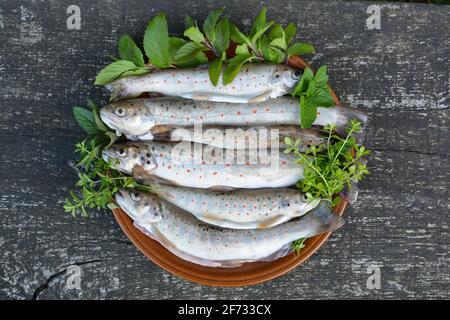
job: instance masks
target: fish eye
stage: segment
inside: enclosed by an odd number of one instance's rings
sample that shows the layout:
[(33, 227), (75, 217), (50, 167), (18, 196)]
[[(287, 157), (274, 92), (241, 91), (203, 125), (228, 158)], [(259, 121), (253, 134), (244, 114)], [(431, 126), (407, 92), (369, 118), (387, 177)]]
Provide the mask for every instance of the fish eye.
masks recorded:
[(298, 70), (297, 69), (294, 73), (294, 78), (300, 78), (301, 74), (302, 73)]
[(277, 73), (275, 77), (278, 78), (281, 76), (278, 74)]
[(138, 193), (137, 192), (133, 192), (132, 194), (131, 192), (131, 199), (134, 201), (139, 201), (140, 199), (140, 197)]
[(115, 111), (115, 114), (120, 117), (124, 116), (125, 115), (125, 111), (124, 109), (120, 107), (121, 108), (117, 108)]
[(124, 157), (126, 154), (127, 153), (125, 149), (124, 148), (120, 148), (116, 150), (117, 155), (118, 155), (122, 157)]

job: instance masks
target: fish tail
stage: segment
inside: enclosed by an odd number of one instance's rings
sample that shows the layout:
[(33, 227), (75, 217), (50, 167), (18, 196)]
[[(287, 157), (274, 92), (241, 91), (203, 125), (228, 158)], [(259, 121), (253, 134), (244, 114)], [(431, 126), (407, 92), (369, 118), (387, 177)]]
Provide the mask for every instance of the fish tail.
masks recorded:
[(299, 219), (298, 222), (300, 227), (303, 231), (300, 237), (309, 237), (317, 235), (326, 232), (333, 231), (339, 228), (344, 224), (345, 220), (341, 217), (335, 214), (332, 209), (329, 201), (321, 201), (321, 203), (307, 214)]
[(347, 135), (347, 130), (350, 126), (351, 120), (358, 120), (361, 124), (361, 130), (353, 134), (358, 144), (362, 144), (364, 141), (366, 128), (368, 124), (368, 116), (363, 112), (353, 108), (341, 107), (337, 106), (338, 110), (340, 114), (337, 122), (337, 126), (335, 130), (339, 136), (344, 137)]
[(110, 101), (115, 101), (124, 99), (129, 98), (133, 98), (138, 96), (143, 93), (141, 92), (137, 92), (132, 90), (126, 78), (122, 78), (124, 79), (119, 79), (109, 83), (105, 85), (106, 89), (110, 91), (111, 93)]
[(358, 185), (356, 180), (352, 180), (349, 184), (346, 184), (340, 193), (339, 192), (340, 197), (347, 201), (351, 204), (355, 203), (357, 199), (359, 191)]

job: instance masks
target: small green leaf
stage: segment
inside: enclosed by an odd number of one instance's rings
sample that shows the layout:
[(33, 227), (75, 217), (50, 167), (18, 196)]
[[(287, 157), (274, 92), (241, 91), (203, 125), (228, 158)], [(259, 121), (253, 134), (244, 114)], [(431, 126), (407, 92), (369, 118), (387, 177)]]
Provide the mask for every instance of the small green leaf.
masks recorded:
[(99, 111), (97, 107), (95, 107), (92, 111), (93, 116), (96, 127), (99, 131), (106, 132), (109, 130), (107, 128), (101, 119), (99, 113)]
[(328, 87), (323, 89), (317, 90), (313, 96), (311, 97), (315, 102), (318, 106), (325, 107), (330, 107), (335, 105), (334, 99), (333, 98)]
[(278, 64), (282, 62), (284, 57), (282, 57), (278, 51), (270, 47), (270, 40), (267, 35), (262, 35), (259, 40), (258, 43), (258, 49), (262, 54), (264, 59), (269, 62)]
[(317, 114), (317, 105), (306, 97), (301, 95), (300, 99), (300, 103), (301, 125), (302, 128), (310, 128), (311, 126), (314, 122), (316, 118)]
[(222, 58), (216, 58), (211, 64), (209, 68), (209, 75), (210, 79), (214, 86), (217, 86), (222, 68)]
[(283, 29), (283, 27), (279, 24), (274, 24), (269, 33), (269, 39), (273, 40), (274, 39), (282, 37)]
[(231, 59), (229, 61), (224, 71), (223, 78), (223, 84), (226, 85), (232, 82), (241, 69), (243, 64), (248, 61), (249, 61), (255, 57), (250, 54), (243, 54), (241, 55), (237, 55)]
[(136, 66), (143, 67), (145, 66), (143, 55), (141, 51), (135, 43), (131, 36), (127, 35), (122, 35), (124, 36), (121, 36), (118, 42), (118, 47), (119, 55), (122, 60), (128, 60), (134, 63)]
[(231, 24), (230, 27), (230, 36), (231, 40), (237, 44), (241, 44), (245, 43), (249, 46), (250, 46), (251, 48), (252, 44), (249, 38), (244, 34), (233, 24)]
[(197, 43), (202, 43), (204, 40), (204, 36), (203, 34), (197, 26), (192, 26), (184, 32), (184, 36), (188, 37), (191, 40)]
[(294, 96), (299, 96), (307, 90), (310, 82), (311, 81), (314, 79), (314, 74), (310, 68), (306, 68), (303, 73), (300, 81), (296, 88), (294, 90), (292, 94)]
[(153, 65), (159, 68), (167, 68), (171, 65), (169, 50), (169, 41), (167, 21), (165, 14), (161, 12), (153, 19), (148, 23), (144, 36), (144, 49), (147, 56)]
[(94, 85), (103, 85), (109, 82), (118, 78), (125, 72), (138, 69), (138, 68), (133, 62), (126, 60), (119, 60), (108, 65), (102, 69), (100, 71), (97, 75), (95, 81)]
[(281, 38), (277, 38), (271, 41), (270, 45), (273, 47), (279, 48), (280, 49), (284, 51), (285, 51), (287, 46), (286, 47), (286, 42), (284, 38), (282, 36)]
[(324, 64), (324, 66), (322, 66), (318, 69), (314, 78), (314, 79), (316, 83), (316, 87), (321, 88), (322, 88), (326, 87), (328, 82), (329, 78), (327, 74), (327, 68)]
[(199, 43), (193, 42), (188, 42), (179, 49), (175, 56), (175, 61), (173, 61), (177, 64), (186, 62), (194, 58), (201, 51), (206, 49), (204, 45)]
[(147, 68), (144, 68), (140, 67), (140, 68), (127, 71), (120, 75), (120, 77), (131, 76), (144, 74), (149, 72)]
[(224, 8), (219, 8), (209, 13), (209, 14), (204, 22), (203, 26), (203, 30), (207, 38), (212, 42), (214, 42), (216, 38), (216, 33), (215, 28), (220, 16), (222, 13)]
[(237, 46), (235, 51), (236, 55), (245, 54), (249, 54), (249, 50), (247, 45), (246, 44), (242, 44)]
[(284, 31), (286, 40), (287, 45), (288, 44), (290, 44), (290, 43), (296, 34), (297, 32), (297, 27), (295, 24), (291, 23), (289, 23), (287, 27), (286, 27)]
[(74, 107), (73, 110), (73, 114), (75, 119), (82, 129), (89, 135), (93, 135), (99, 133), (99, 131), (96, 126), (93, 114), (93, 112), (89, 110), (82, 107)]
[(251, 28), (250, 35), (253, 36), (258, 32), (258, 30), (262, 28), (266, 23), (266, 18), (267, 8), (264, 6), (261, 10), (260, 12), (253, 22)]
[(105, 135), (109, 138), (109, 142), (106, 146), (105, 148), (108, 148), (116, 142), (119, 137), (113, 132), (107, 131), (109, 132), (105, 132)]
[(188, 16), (186, 16), (184, 20), (184, 21), (186, 28), (189, 28), (194, 26), (195, 25), (195, 21), (192, 17)]
[(215, 40), (212, 42), (214, 46), (220, 55), (227, 50), (228, 46), (229, 46), (230, 32), (230, 25), (228, 19), (229, 18), (222, 18), (217, 24), (215, 31)]
[(267, 23), (260, 27), (252, 37), (252, 39), (251, 41), (253, 45), (255, 45), (257, 40), (273, 25), (274, 21), (271, 21)]
[(294, 55), (301, 55), (305, 54), (314, 53), (314, 48), (311, 44), (307, 43), (295, 43), (289, 47), (288, 50), (288, 56), (290, 57)]

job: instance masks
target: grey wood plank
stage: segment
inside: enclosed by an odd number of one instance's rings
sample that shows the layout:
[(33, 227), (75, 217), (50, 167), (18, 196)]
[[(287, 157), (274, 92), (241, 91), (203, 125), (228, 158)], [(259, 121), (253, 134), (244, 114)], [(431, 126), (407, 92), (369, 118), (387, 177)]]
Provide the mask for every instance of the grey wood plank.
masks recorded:
[[(75, 175), (66, 163), (72, 156), (73, 145), (83, 136), (71, 116), (71, 106), (85, 104), (88, 97), (105, 104), (108, 95), (92, 84), (98, 70), (109, 61), (108, 54), (115, 54), (115, 43), (120, 35), (128, 33), (140, 41), (147, 22), (160, 9), (167, 13), (171, 32), (178, 34), (183, 30), (182, 19), (187, 12), (196, 19), (203, 19), (211, 9), (226, 5), (228, 15), (241, 26), (248, 27), (262, 1), (142, 1), (80, 1), (82, 30), (66, 30), (66, 9), (71, 1), (21, 1), (4, 0), (0, 6), (0, 144), (3, 151), (0, 155), (0, 167), (3, 179), (0, 190), (0, 298), (29, 299), (36, 293), (39, 299), (110, 299), (131, 298), (142, 299), (289, 298), (293, 299), (314, 298), (449, 298), (450, 281), (449, 262), (450, 162), (449, 53), (450, 7), (413, 4), (380, 4), (382, 17), (380, 30), (366, 30), (367, 3), (283, 0), (266, 2), (270, 17), (281, 21), (298, 23), (301, 39), (315, 44), (317, 55), (305, 57), (316, 66), (328, 64), (332, 86), (344, 102), (366, 111), (371, 117), (366, 144), (375, 150), (368, 163), (373, 174), (362, 183), (359, 201), (346, 213), (349, 222), (331, 237), (318, 253), (301, 266), (283, 277), (260, 285), (242, 288), (215, 288), (198, 285), (169, 274), (151, 263), (127, 240), (108, 211), (93, 212), (88, 219), (74, 219), (62, 211), (62, 202), (75, 181)], [(59, 274), (72, 264), (80, 265), (81, 273), (81, 290), (67, 288), (67, 275)], [(367, 288), (367, 268), (371, 265), (381, 266), (381, 290)]]

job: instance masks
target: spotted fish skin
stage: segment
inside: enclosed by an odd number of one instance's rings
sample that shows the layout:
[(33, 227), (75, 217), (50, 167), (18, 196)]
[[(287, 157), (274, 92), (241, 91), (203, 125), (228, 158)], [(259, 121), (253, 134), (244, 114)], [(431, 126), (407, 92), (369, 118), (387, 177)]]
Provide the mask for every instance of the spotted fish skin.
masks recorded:
[[(143, 231), (169, 250), (184, 259), (189, 259), (193, 262), (209, 266), (238, 265), (244, 262), (250, 262), (263, 260), (285, 248), (293, 241), (300, 238), (309, 237), (325, 232), (335, 230), (344, 224), (343, 219), (332, 212), (329, 206), (323, 203), (307, 214), (301, 217), (271, 228), (241, 230), (215, 227), (200, 221), (191, 215), (155, 195), (124, 190), (120, 190), (116, 195), (116, 200), (118, 204), (135, 222)], [(285, 255), (289, 252), (285, 250)]]
[[(235, 160), (239, 157), (239, 150), (231, 150), (231, 157), (229, 151), (195, 143), (170, 143), (150, 141), (151, 142), (130, 142), (122, 144), (116, 144), (103, 151), (103, 157), (106, 161), (110, 161), (116, 169), (128, 174), (134, 174), (135, 178), (145, 182), (152, 179), (161, 181), (167, 184), (196, 188), (220, 190), (229, 190), (239, 188), (277, 188), (291, 186), (303, 177), (303, 167), (297, 163), (294, 155), (278, 152), (278, 162), (271, 164), (273, 150), (261, 153), (261, 150), (244, 150), (243, 154), (247, 154), (247, 158), (239, 158), (239, 162)], [(136, 168), (140, 169), (140, 176), (135, 176)]]
[[(171, 127), (191, 127), (197, 124), (204, 126), (236, 126), (240, 127), (253, 126), (272, 126), (293, 125), (298, 126), (300, 117), (300, 111), (298, 99), (287, 97), (282, 97), (265, 102), (248, 104), (242, 103), (231, 103), (203, 101), (199, 101), (169, 97), (146, 99), (136, 99), (115, 102), (105, 106), (100, 111), (100, 115), (103, 121), (120, 135), (122, 133), (137, 140), (151, 140), (152, 136), (165, 131)], [(352, 119), (360, 120), (363, 124), (367, 121), (367, 116), (360, 111), (354, 109), (336, 106), (331, 108), (318, 107), (317, 117), (313, 125), (319, 127), (323, 127), (330, 124), (336, 125), (336, 132), (345, 136), (345, 129), (349, 126)]]
[(231, 84), (224, 86), (221, 78), (217, 86), (213, 85), (209, 77), (209, 71), (206, 65), (195, 68), (169, 69), (161, 69), (145, 75), (125, 77), (105, 85), (112, 93), (112, 100), (118, 100), (135, 97), (145, 92), (157, 93), (169, 96), (175, 96), (199, 100), (220, 101), (238, 103), (248, 103), (262, 101), (291, 93), (301, 76), (301, 71), (283, 65), (263, 64), (247, 64), (238, 74)]
[(241, 229), (266, 228), (278, 225), (292, 219), (303, 215), (314, 208), (319, 204), (320, 200), (307, 201), (306, 197), (297, 190), (286, 188), (264, 189), (246, 189), (220, 192), (211, 190), (200, 190), (191, 188), (170, 186), (161, 184), (154, 187), (154, 193), (171, 203), (184, 210), (192, 214), (199, 219), (210, 224), (226, 228)]

